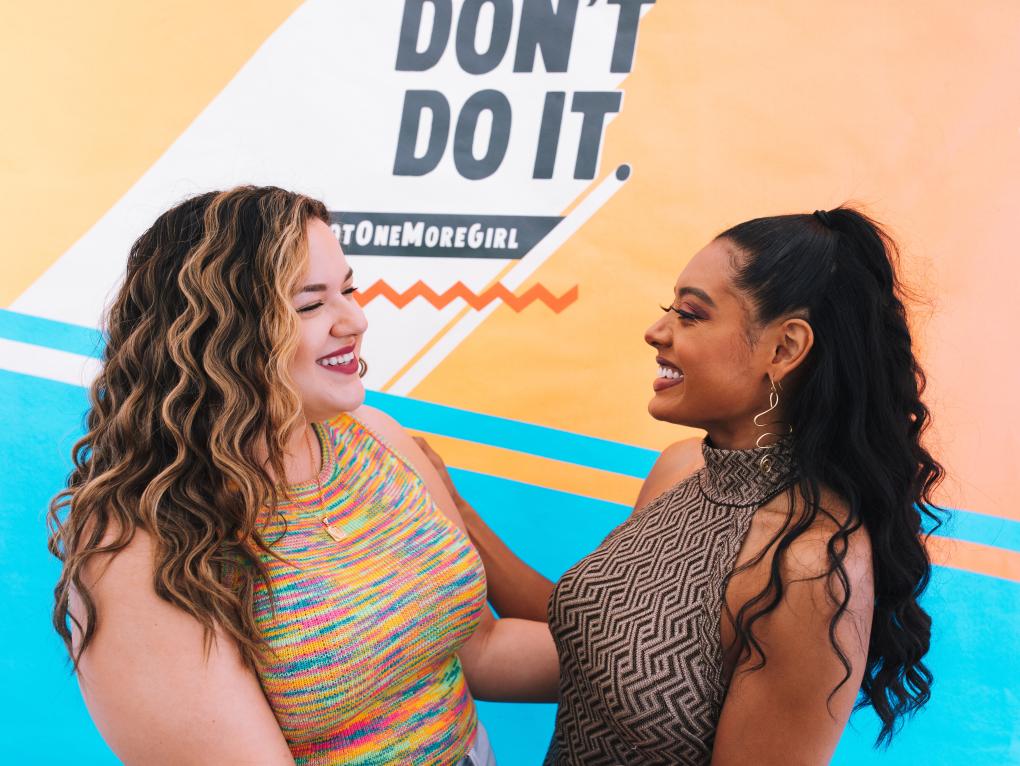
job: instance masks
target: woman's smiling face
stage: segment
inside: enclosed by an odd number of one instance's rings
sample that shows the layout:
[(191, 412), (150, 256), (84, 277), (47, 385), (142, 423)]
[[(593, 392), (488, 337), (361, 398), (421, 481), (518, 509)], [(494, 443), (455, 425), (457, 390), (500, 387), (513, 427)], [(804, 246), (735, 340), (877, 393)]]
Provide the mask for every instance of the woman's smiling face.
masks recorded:
[(645, 341), (655, 348), (658, 373), (653, 382), (654, 395), (648, 406), (650, 414), (657, 419), (719, 432), (721, 436), (734, 435), (744, 420), (749, 425), (755, 413), (761, 411), (767, 401), (768, 383), (767, 368), (773, 354), (766, 344), (756, 342), (751, 333), (752, 308), (748, 299), (739, 292), (733, 282), (734, 245), (725, 239), (717, 239), (698, 252), (679, 276), (669, 308), (645, 333)]
[(300, 318), (300, 340), (290, 366), (290, 373), (300, 396), (306, 417), (311, 421), (329, 420), (342, 412), (354, 410), (363, 403), (365, 394), (358, 372), (362, 337), (367, 327), (365, 315), (354, 299), (353, 272), (328, 224), (316, 219), (307, 224), (308, 260), (306, 272), (298, 281), (291, 303)]

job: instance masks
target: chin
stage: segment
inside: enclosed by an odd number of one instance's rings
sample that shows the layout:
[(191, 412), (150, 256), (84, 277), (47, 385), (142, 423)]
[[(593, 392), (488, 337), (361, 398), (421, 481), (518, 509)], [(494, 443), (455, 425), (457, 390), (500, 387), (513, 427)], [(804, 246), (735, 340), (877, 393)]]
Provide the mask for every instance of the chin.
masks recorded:
[(345, 396), (339, 398), (337, 403), (340, 405), (340, 412), (349, 412), (354, 410), (363, 405), (366, 397), (366, 392), (359, 378), (356, 383), (356, 389), (349, 392), (345, 392)]
[(331, 420), (346, 412), (351, 412), (365, 403), (365, 390), (359, 379), (356, 386), (352, 385), (350, 389), (319, 403), (311, 413), (307, 407), (308, 419), (317, 422), (323, 422)]
[(681, 408), (676, 406), (670, 407), (669, 403), (662, 400), (657, 394), (649, 402), (647, 408), (648, 412), (654, 419), (665, 422), (681, 425), (689, 425), (682, 413)]

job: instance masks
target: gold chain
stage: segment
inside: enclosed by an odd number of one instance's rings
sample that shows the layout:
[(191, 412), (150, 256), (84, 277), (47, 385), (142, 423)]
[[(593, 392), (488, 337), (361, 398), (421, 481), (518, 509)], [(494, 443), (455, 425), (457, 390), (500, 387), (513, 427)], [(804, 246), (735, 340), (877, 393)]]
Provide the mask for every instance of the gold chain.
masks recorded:
[[(317, 491), (317, 497), (319, 512), (316, 516), (323, 525), (328, 535), (336, 542), (342, 542), (347, 536), (346, 532), (337, 524), (330, 522), (326, 517), (326, 513), (323, 498), (323, 489), (321, 485), (320, 476), (322, 469), (326, 461), (322, 457), (319, 468), (315, 472), (315, 480)], [(316, 462), (314, 458), (314, 451), (306, 431), (305, 437), (306, 445), (308, 448), (311, 462), (314, 468)], [(314, 426), (310, 427), (314, 430)]]

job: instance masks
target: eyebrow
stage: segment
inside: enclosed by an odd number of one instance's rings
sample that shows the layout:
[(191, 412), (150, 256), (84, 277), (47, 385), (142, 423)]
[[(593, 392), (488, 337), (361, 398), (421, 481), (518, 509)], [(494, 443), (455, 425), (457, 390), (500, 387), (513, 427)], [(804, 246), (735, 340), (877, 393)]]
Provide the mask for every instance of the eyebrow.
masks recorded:
[(694, 287), (684, 287), (679, 289), (677, 296), (681, 297), (688, 294), (698, 298), (711, 307), (716, 309), (716, 304), (704, 290)]
[[(309, 284), (302, 287), (296, 291), (295, 295), (305, 293), (324, 292), (328, 289), (326, 284), (322, 283), (316, 283), (312, 284)], [(353, 268), (350, 268), (347, 273), (343, 281), (345, 283), (351, 279), (353, 275)]]

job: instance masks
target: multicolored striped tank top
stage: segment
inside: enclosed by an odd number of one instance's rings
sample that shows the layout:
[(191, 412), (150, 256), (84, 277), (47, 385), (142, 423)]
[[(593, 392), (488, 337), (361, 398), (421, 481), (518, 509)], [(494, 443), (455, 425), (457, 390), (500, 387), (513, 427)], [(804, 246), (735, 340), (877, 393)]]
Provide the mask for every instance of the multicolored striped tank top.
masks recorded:
[[(282, 561), (265, 555), (276, 602), (274, 612), (264, 585), (255, 594), (256, 619), (267, 644), (258, 668), (262, 686), (298, 764), (455, 764), (470, 746), (476, 724), (476, 711), (456, 652), (475, 630), (486, 601), (484, 567), (467, 538), (438, 508), (415, 470), (356, 419), (344, 414), (330, 423), (315, 425), (323, 452), (323, 469), (317, 482), (288, 488), (291, 498), (267, 516), (266, 540)], [(333, 539), (321, 519), (327, 519), (339, 541)]]

